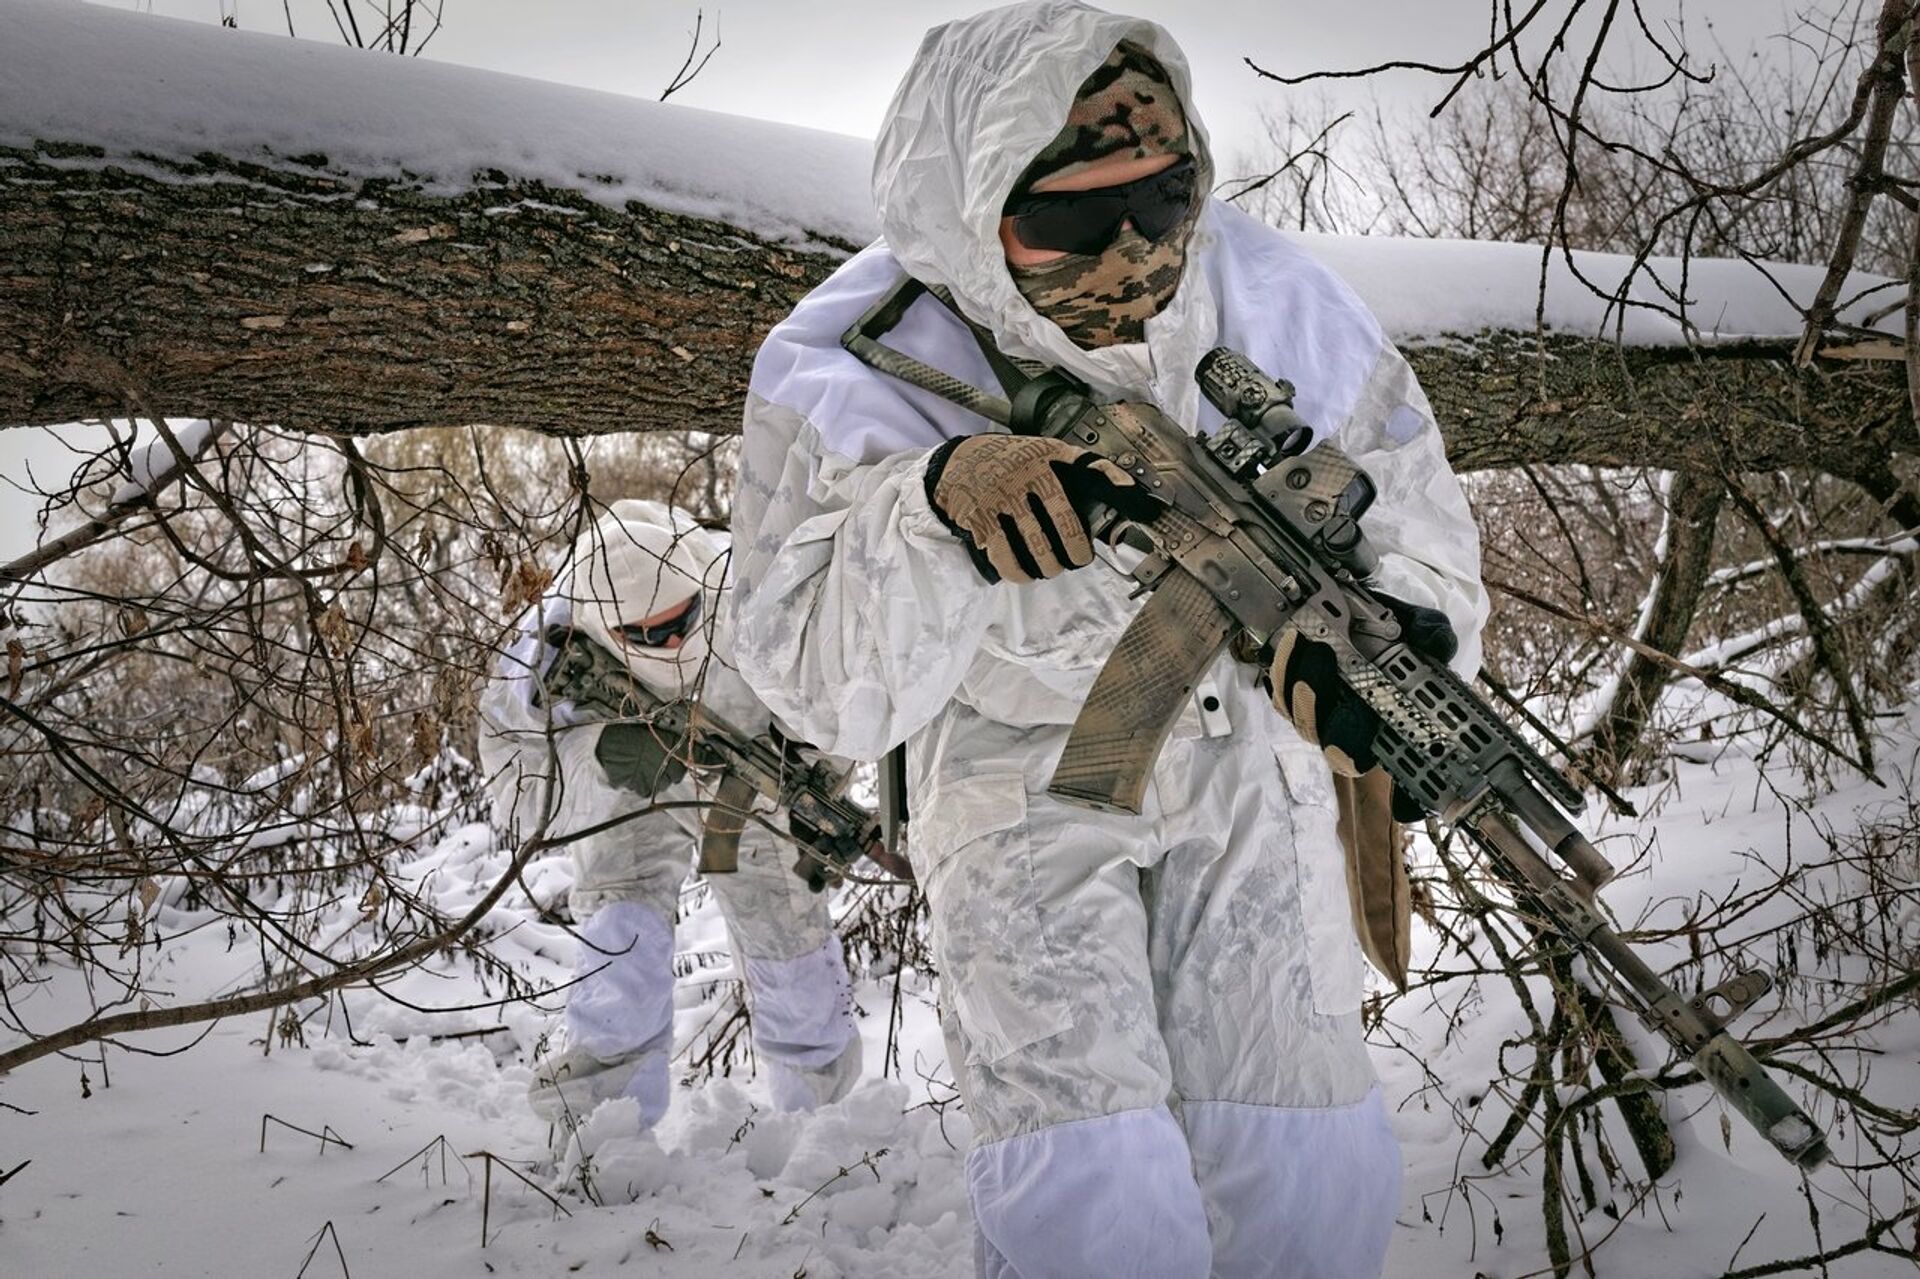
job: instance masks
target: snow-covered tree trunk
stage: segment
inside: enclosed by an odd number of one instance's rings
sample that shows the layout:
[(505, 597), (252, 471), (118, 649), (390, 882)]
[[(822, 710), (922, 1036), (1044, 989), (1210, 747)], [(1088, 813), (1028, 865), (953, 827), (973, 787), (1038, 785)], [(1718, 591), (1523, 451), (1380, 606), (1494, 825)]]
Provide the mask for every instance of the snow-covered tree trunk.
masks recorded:
[[(822, 237), (806, 248), (772, 242), (738, 225), (666, 212), (636, 201), (618, 209), (574, 191), (499, 173), (451, 196), (391, 178), (345, 179), (321, 155), (268, 167), (221, 155), (123, 165), (102, 159), (97, 138), (58, 138), (0, 153), (0, 426), (38, 424), (147, 411), (360, 435), (418, 427), (492, 423), (569, 436), (640, 430), (733, 429), (760, 337), (853, 246)], [(1556, 336), (1542, 345), (1526, 334), (1491, 332), (1408, 349), (1462, 471), (1540, 462), (1659, 467), (1698, 473), (1808, 466), (1873, 488), (1888, 488), (1888, 459), (1920, 448), (1896, 360), (1826, 360), (1796, 371), (1787, 339), (1693, 350)]]
[(0, 423), (50, 423), (125, 414), (136, 399), (157, 412), (360, 434), (423, 426), (498, 423), (563, 434), (718, 426), (736, 421), (753, 352), (767, 328), (835, 264), (834, 254), (782, 249), (733, 226), (672, 215), (634, 202), (624, 211), (531, 181), (486, 182), (458, 196), (434, 196), (385, 179), (349, 182), (321, 170), (251, 165), (210, 154), (193, 163), (146, 163), (140, 171), (71, 163), (86, 154), (86, 140), (67, 140), (37, 152), (0, 152)]
[[(1635, 638), (1662, 654), (1682, 652), (1710, 572), (1720, 509), (1725, 499), (1724, 485), (1716, 479), (1681, 473), (1675, 475), (1666, 492), (1667, 515), (1660, 546), (1661, 557)], [(1582, 760), (1583, 770), (1610, 782), (1619, 781), (1672, 673), (1672, 665), (1658, 661), (1643, 649), (1630, 654), (1599, 717)]]

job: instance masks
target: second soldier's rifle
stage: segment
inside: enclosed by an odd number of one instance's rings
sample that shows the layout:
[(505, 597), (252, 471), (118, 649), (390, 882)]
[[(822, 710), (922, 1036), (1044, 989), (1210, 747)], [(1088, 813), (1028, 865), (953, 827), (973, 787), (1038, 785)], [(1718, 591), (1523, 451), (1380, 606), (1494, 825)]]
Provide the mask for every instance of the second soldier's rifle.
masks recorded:
[(970, 323), (1008, 398), (991, 396), (878, 341), (928, 289), (910, 278), (889, 292), (842, 337), (843, 346), (866, 363), (960, 404), (1020, 434), (1047, 435), (1092, 451), (1124, 468), (1152, 501), (1153, 514), (1130, 519), (1103, 508), (1089, 513), (1094, 535), (1144, 551), (1128, 573), (1150, 597), (1121, 636), (1079, 712), (1048, 789), (1060, 799), (1100, 809), (1138, 813), (1152, 765), (1194, 688), (1224, 648), (1255, 662), (1287, 626), (1333, 649), (1342, 678), (1379, 717), (1374, 753), (1399, 789), (1478, 845), (1495, 871), (1645, 1024), (1693, 1062), (1705, 1079), (1786, 1158), (1809, 1170), (1829, 1158), (1824, 1133), (1726, 1027), (1773, 984), (1765, 971), (1742, 971), (1690, 999), (1672, 988), (1611, 928), (1595, 897), (1614, 869), (1564, 814), (1581, 812), (1584, 797), (1445, 665), (1402, 642), (1398, 621), (1368, 585), (1379, 561), (1360, 524), (1376, 490), (1367, 474), (1293, 412), (1291, 386), (1273, 381), (1233, 349), (1216, 347), (1195, 370), (1201, 389), (1227, 420), (1210, 435), (1196, 435), (1146, 402), (1097, 404), (1085, 385), (1062, 371), (1014, 364)]
[(845, 778), (826, 761), (773, 733), (750, 735), (693, 700), (662, 697), (640, 681), (617, 656), (580, 631), (556, 627), (545, 638), (558, 651), (540, 679), (547, 696), (591, 707), (604, 721), (642, 723), (677, 769), (719, 774), (716, 792), (703, 817), (700, 865), (704, 873), (735, 870), (741, 833), (753, 818), (755, 799), (769, 800), (787, 816), (788, 832), (799, 851), (793, 870), (816, 892), (843, 880), (856, 862), (878, 844), (882, 834), (876, 816), (844, 795)]

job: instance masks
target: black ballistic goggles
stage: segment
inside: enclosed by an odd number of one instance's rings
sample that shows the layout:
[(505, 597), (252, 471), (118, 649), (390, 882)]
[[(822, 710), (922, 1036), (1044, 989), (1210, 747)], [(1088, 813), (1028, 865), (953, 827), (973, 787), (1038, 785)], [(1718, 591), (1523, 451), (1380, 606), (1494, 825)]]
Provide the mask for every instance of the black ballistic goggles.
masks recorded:
[(701, 596), (697, 594), (690, 597), (685, 608), (673, 617), (651, 626), (634, 623), (623, 624), (620, 629), (624, 639), (633, 644), (648, 647), (662, 647), (673, 637), (686, 635), (699, 620), (701, 612)]
[(1013, 235), (1026, 248), (1082, 254), (1098, 253), (1111, 244), (1128, 218), (1145, 238), (1158, 243), (1174, 230), (1193, 207), (1196, 197), (1196, 170), (1192, 156), (1184, 156), (1164, 170), (1124, 184), (1088, 190), (1019, 194), (1009, 200), (1002, 212), (1013, 219)]

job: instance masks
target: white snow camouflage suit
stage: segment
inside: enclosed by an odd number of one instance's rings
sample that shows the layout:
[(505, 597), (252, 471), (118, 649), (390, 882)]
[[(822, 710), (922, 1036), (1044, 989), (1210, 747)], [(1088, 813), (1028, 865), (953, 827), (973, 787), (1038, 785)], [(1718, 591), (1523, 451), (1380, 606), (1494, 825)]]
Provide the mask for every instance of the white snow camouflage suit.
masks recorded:
[[(1020, 296), (996, 238), (1003, 202), (1028, 161), (1055, 136), (1081, 83), (1125, 39), (1162, 61), (1184, 104), (1204, 190), (1210, 165), (1183, 55), (1157, 25), (1050, 0), (986, 12), (930, 31), (895, 97), (877, 142), (874, 192), (885, 238), (845, 263), (767, 337), (752, 375), (735, 512), (737, 664), (777, 714), (826, 751), (862, 759), (908, 742), (911, 859), (928, 896), (950, 1055), (975, 1131), (967, 1171), (982, 1276), (1347, 1279), (1379, 1273), (1398, 1201), (1399, 1159), (1360, 1032), (1361, 957), (1352, 929), (1328, 765), (1275, 711), (1254, 670), (1222, 657), (1164, 749), (1140, 817), (1091, 812), (1049, 798), (1045, 785), (1086, 692), (1134, 610), (1129, 581), (1102, 563), (1029, 585), (988, 584), (929, 505), (922, 482), (928, 453), (945, 439), (993, 428), (945, 400), (868, 369), (837, 340), (904, 273), (947, 288), (1008, 354), (1063, 366), (1110, 399), (1147, 400), (1205, 432), (1221, 422), (1192, 379), (1200, 355), (1222, 343), (1297, 386), (1299, 412), (1366, 466), (1380, 488), (1366, 527), (1384, 553), (1378, 588), (1445, 612), (1462, 640), (1457, 669), (1475, 669), (1484, 614), (1476, 531), (1421, 390), (1371, 315), (1342, 283), (1277, 232), (1214, 200), (1201, 212), (1181, 286), (1139, 343), (1082, 351)], [(985, 390), (998, 387), (968, 331), (933, 299), (922, 299), (886, 341)]]
[[(663, 603), (698, 590), (706, 623), (680, 650), (628, 656), (637, 676), (665, 697), (698, 678), (701, 702), (747, 733), (764, 733), (772, 718), (728, 663), (725, 624), (714, 625), (724, 593), (725, 543), (681, 513), (656, 502), (622, 501), (582, 540), (572, 572), (522, 620), (518, 638), (502, 656), (480, 702), (480, 749), (502, 838), (516, 843), (534, 833), (552, 803), (551, 836), (582, 830), (658, 804), (669, 805), (571, 843), (575, 877), (568, 899), (580, 935), (576, 982), (567, 989), (567, 1041), (605, 1062), (641, 1054), (623, 1093), (639, 1101), (643, 1122), (655, 1123), (668, 1105), (674, 986), (672, 925), (704, 811), (686, 802), (708, 797), (691, 773), (650, 799), (613, 784), (595, 754), (602, 725), (581, 719), (570, 702), (551, 703), (537, 696), (537, 680), (555, 656), (544, 632), (581, 614), (581, 628), (613, 645), (591, 607), (579, 608), (575, 585), (589, 556), (618, 564), (620, 550), (642, 560), (641, 548), (624, 544), (625, 530), (668, 533), (670, 567), (657, 576), (687, 578), (681, 589), (659, 588)], [(857, 1079), (861, 1057), (840, 941), (830, 924), (825, 895), (812, 893), (791, 869), (792, 847), (751, 823), (741, 835), (738, 872), (709, 876), (749, 995), (755, 1048), (767, 1067), (775, 1107), (796, 1110), (839, 1098)], [(602, 1099), (591, 1080), (567, 1091), (568, 1108), (580, 1113)], [(654, 608), (622, 599), (617, 613), (642, 617)]]

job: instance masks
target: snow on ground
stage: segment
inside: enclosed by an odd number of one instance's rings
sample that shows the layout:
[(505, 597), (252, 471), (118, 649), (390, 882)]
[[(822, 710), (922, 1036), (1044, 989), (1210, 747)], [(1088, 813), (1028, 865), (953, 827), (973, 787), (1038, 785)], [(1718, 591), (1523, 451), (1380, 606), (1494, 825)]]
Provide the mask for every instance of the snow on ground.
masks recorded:
[[(486, 1248), (480, 1248), (484, 1150), (524, 1163), (544, 1152), (545, 1128), (524, 1109), (525, 1067), (501, 1065), (485, 1043), (346, 1046), (340, 1039), (265, 1056), (247, 1042), (259, 1025), (225, 1027), (185, 1056), (159, 1060), (114, 1059), (111, 1089), (93, 1071), (91, 1100), (77, 1099), (78, 1068), (59, 1066), (6, 1091), (8, 1102), (39, 1113), (7, 1120), (9, 1162), (33, 1158), (0, 1198), (0, 1253), (11, 1276), (149, 1275), (293, 1276), (329, 1221), (352, 1275), (435, 1277), (486, 1273), (550, 1275), (631, 1265), (649, 1275), (963, 1275), (971, 1238), (957, 1160), (931, 1111), (903, 1115), (907, 1086), (873, 1081), (831, 1112), (803, 1121), (770, 1113), (758, 1090), (724, 1081), (685, 1095), (656, 1138), (635, 1134), (632, 1102), (605, 1106), (583, 1130), (600, 1207), (567, 1190), (564, 1217), (541, 1195), (495, 1164)], [(353, 1143), (347, 1150), (271, 1124), (259, 1153), (263, 1114)], [(333, 1278), (343, 1271), (328, 1242), (305, 1273)], [(872, 1152), (877, 1173), (835, 1174)]]
[[(106, 1068), (52, 1059), (0, 1079), (0, 1163), (33, 1162), (0, 1190), (0, 1271), (10, 1275), (295, 1275), (328, 1222), (333, 1227), (305, 1274), (341, 1275), (336, 1238), (351, 1275), (555, 1274), (630, 1266), (647, 1275), (960, 1276), (971, 1272), (971, 1228), (959, 1165), (971, 1130), (947, 1087), (935, 1022), (915, 1000), (900, 1051), (908, 1082), (870, 1077), (846, 1101), (811, 1117), (774, 1113), (761, 1081), (741, 1075), (682, 1089), (657, 1135), (639, 1131), (634, 1103), (613, 1102), (590, 1116), (564, 1160), (554, 1162), (548, 1128), (525, 1105), (532, 1050), (558, 1024), (557, 999), (433, 1014), (418, 1007), (483, 1004), (496, 994), (463, 958), (440, 963), (385, 987), (405, 1005), (362, 990), (339, 1004), (307, 1004), (304, 1044), (264, 1043), (265, 1016), (224, 1022), (189, 1052), (157, 1058), (108, 1049)], [(233, 987), (257, 971), (257, 950), (229, 946), (224, 929), (189, 931), (202, 917), (163, 905), (153, 922), (166, 940), (150, 967), (158, 987), (187, 998)], [(676, 1042), (684, 1047), (714, 1013), (732, 973), (717, 908), (696, 886), (678, 936), (686, 976), (679, 985)], [(469, 907), (507, 863), (485, 826), (464, 826), (426, 851), (402, 875), (447, 911)], [(495, 914), (494, 952), (528, 977), (553, 985), (570, 973), (574, 944), (564, 928), (537, 921), (524, 896)], [(84, 1013), (81, 986), (55, 965), (50, 986), (13, 996), (33, 1024), (47, 1026)], [(890, 985), (870, 978), (857, 993), (869, 1062), (883, 1058)], [(526, 883), (539, 898), (564, 890), (571, 876), (562, 858), (534, 865)], [(195, 1030), (138, 1036), (138, 1048), (161, 1052), (196, 1039)], [(347, 1149), (280, 1126), (280, 1121), (352, 1144)], [(489, 1205), (484, 1150), (496, 1154)]]
[[(857, 986), (870, 1076), (847, 1101), (810, 1116), (776, 1115), (750, 1072), (682, 1087), (658, 1134), (637, 1133), (630, 1103), (612, 1103), (592, 1116), (566, 1159), (554, 1164), (547, 1130), (524, 1106), (530, 1052), (557, 1022), (555, 1000), (429, 1014), (368, 991), (305, 1008), (304, 1043), (263, 1045), (265, 1017), (226, 1022), (186, 1052), (157, 1058), (109, 1048), (105, 1066), (48, 1058), (0, 1079), (0, 1165), (33, 1161), (0, 1189), (0, 1252), (8, 1275), (339, 1275), (371, 1276), (629, 1272), (665, 1276), (962, 1276), (971, 1273), (971, 1229), (962, 1180), (968, 1121), (951, 1095), (928, 989), (908, 972), (900, 1079), (879, 1078), (892, 985), (884, 972)], [(1409, 1170), (1388, 1274), (1396, 1279), (1449, 1275), (1520, 1279), (1545, 1265), (1537, 1170), (1485, 1174), (1477, 1156), (1506, 1113), (1487, 1085), (1521, 1018), (1497, 990), (1449, 1027), (1449, 990), (1400, 1003), (1375, 1052)], [(1920, 750), (1920, 710), (1887, 741), (1888, 789), (1850, 780), (1806, 801), (1777, 774), (1770, 785), (1736, 742), (1715, 760), (1677, 765), (1654, 821), (1598, 823), (1619, 863), (1651, 841), (1650, 856), (1605, 894), (1622, 918), (1748, 877), (1907, 802)], [(1723, 1135), (1718, 1104), (1697, 1087), (1668, 1102), (1679, 1127), (1679, 1167), (1645, 1196), (1613, 1191), (1572, 1227), (1591, 1243), (1608, 1236), (1596, 1266), (1601, 1279), (1708, 1279), (1729, 1265), (1804, 1254), (1814, 1246), (1799, 1178), (1738, 1122)], [(157, 987), (183, 1000), (235, 987), (257, 971), (257, 952), (164, 898), (155, 921), (164, 940), (147, 961)], [(484, 825), (455, 829), (409, 862), (400, 878), (451, 913), (471, 904), (506, 863)], [(731, 975), (716, 909), (697, 884), (686, 894), (676, 1042), (695, 1039)], [(491, 918), (493, 952), (528, 980), (557, 982), (571, 969), (574, 942), (515, 892)], [(415, 1006), (483, 1005), (501, 992), (463, 956), (396, 980), (386, 993)], [(1907, 1013), (1877, 1035), (1872, 1094), (1898, 1106), (1920, 1095), (1920, 1019)], [(82, 985), (61, 961), (48, 962), (45, 985), (9, 995), (32, 1026), (52, 1029), (84, 1010)], [(1829, 1246), (1858, 1228), (1858, 1192), (1835, 1168), (1811, 1180)], [(1884, 1255), (1851, 1257), (1830, 1267), (1834, 1279), (1913, 1274), (1911, 1265)], [(526, 885), (543, 901), (567, 886), (567, 862), (556, 857), (532, 866)], [(1785, 999), (1796, 1018), (1823, 995), (1810, 962)], [(348, 900), (319, 936), (337, 947), (352, 932), (359, 907)], [(136, 1037), (148, 1053), (183, 1047), (199, 1033), (186, 1028)], [(1777, 996), (1738, 1026), (1747, 1035), (1780, 1030)], [(483, 1150), (511, 1163), (564, 1207), (495, 1164), (487, 1207)], [(1840, 1163), (1864, 1158), (1856, 1124), (1834, 1131)], [(265, 1120), (267, 1116), (353, 1144), (335, 1147)], [(1892, 922), (1920, 947), (1920, 909)], [(1666, 1059), (1631, 1027), (1645, 1065)], [(1738, 925), (1749, 936), (1773, 921), (1758, 917)], [(1463, 1140), (1455, 1109), (1479, 1130)]]
[[(0, 146), (31, 147), (37, 140), (102, 145), (108, 155), (62, 161), (140, 168), (142, 156), (181, 163), (211, 150), (257, 164), (348, 176), (412, 179), (445, 194), (470, 188), (494, 172), (564, 187), (617, 207), (632, 199), (675, 213), (723, 220), (775, 240), (866, 242), (878, 232), (869, 197), (870, 144), (861, 139), (483, 71), (130, 13), (68, 0), (8, 0), (0, 59)], [(1538, 247), (1459, 241), (1311, 235), (1301, 239), (1352, 284), (1397, 340), (1488, 330), (1533, 331), (1543, 262)], [(1669, 294), (1687, 297), (1687, 320), (1701, 339), (1792, 336), (1801, 328), (1789, 299), (1810, 300), (1822, 272), (1812, 267), (1758, 267), (1742, 260), (1654, 261), (1635, 276), (1626, 294), (1636, 302), (1671, 305)], [(1611, 337), (1620, 315), (1578, 278), (1611, 293), (1628, 271), (1625, 257), (1580, 253), (1548, 264), (1545, 317), (1550, 330)], [(1898, 297), (1892, 282), (1856, 273), (1842, 292), (1842, 319), (1854, 323)], [(1687, 332), (1669, 316), (1634, 308), (1626, 313), (1624, 335), (1631, 344), (1673, 345)]]

